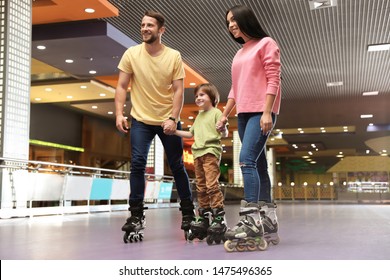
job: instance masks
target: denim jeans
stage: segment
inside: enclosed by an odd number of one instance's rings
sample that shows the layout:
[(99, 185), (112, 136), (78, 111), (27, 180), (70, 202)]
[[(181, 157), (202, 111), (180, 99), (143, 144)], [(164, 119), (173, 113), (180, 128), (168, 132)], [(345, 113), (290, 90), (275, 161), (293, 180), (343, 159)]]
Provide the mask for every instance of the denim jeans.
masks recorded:
[[(239, 158), (239, 161), (244, 183), (244, 199), (248, 202), (257, 202), (260, 200), (270, 200), (270, 185), (265, 154), (265, 147), (269, 134), (263, 136), (260, 125), (260, 119), (263, 113), (240, 113), (238, 116), (238, 132), (242, 145)], [(273, 125), (274, 125), (277, 117), (272, 113)], [(261, 182), (264, 182), (264, 191), (262, 190)]]
[(260, 181), (260, 190), (259, 201), (263, 201), (268, 203), (272, 203), (271, 192), (271, 183), (270, 178), (268, 172), (268, 164), (266, 156), (266, 151), (265, 146), (259, 157), (257, 161), (257, 170), (259, 175)]
[[(129, 200), (132, 201), (143, 201), (145, 188), (145, 172), (148, 154), (152, 141), (156, 135), (160, 138), (165, 150), (169, 166), (170, 166), (175, 181), (178, 194), (181, 200), (192, 199), (192, 195), (190, 187), (188, 175), (184, 166), (183, 157), (183, 143), (181, 137), (173, 135), (165, 135), (161, 126), (148, 125), (138, 121), (133, 118), (130, 131), (131, 151), (130, 195)], [(179, 122), (176, 129), (181, 129), (181, 123)]]

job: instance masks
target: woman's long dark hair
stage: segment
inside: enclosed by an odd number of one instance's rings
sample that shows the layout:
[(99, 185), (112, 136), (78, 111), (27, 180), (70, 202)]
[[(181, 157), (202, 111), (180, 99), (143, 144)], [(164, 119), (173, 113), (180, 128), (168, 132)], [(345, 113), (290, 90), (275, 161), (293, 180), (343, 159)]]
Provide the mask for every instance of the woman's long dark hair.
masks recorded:
[[(225, 17), (225, 21), (227, 16), (230, 11), (232, 13), (235, 20), (242, 33), (251, 38), (256, 38), (261, 39), (265, 37), (269, 37), (263, 29), (260, 24), (256, 16), (252, 10), (246, 6), (241, 5), (237, 5), (227, 10)], [(236, 38), (229, 32), (229, 33), (234, 40), (240, 44), (244, 44), (245, 42), (242, 37)], [(226, 20), (227, 27), (229, 28), (229, 24)]]

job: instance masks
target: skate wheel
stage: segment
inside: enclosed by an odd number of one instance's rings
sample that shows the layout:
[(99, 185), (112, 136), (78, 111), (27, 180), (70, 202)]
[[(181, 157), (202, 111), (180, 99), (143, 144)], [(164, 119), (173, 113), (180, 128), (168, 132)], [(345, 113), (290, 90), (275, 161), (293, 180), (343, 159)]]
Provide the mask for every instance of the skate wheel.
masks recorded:
[(271, 240), (271, 242), (274, 246), (275, 245), (279, 244), (280, 240), (280, 238), (278, 237), (275, 239)]
[(126, 245), (128, 243), (128, 239), (129, 233), (126, 232), (123, 237), (123, 240)]
[(236, 246), (236, 250), (239, 252), (242, 252), (246, 250), (246, 245), (244, 244), (239, 244), (239, 242)]
[(213, 241), (212, 236), (207, 236), (207, 237), (206, 241), (208, 245), (212, 245), (213, 243)]
[(267, 249), (268, 245), (267, 241), (265, 239), (261, 239), (259, 244), (258, 245), (258, 249), (261, 251), (263, 251)]
[(233, 252), (235, 247), (233, 242), (230, 240), (226, 240), (225, 244), (224, 242), (224, 247), (227, 252)]
[(184, 237), (187, 242), (188, 239), (188, 232), (186, 231), (184, 231)]
[(248, 240), (247, 243), (247, 247), (248, 251), (255, 251), (257, 249), (257, 245), (255, 240)]

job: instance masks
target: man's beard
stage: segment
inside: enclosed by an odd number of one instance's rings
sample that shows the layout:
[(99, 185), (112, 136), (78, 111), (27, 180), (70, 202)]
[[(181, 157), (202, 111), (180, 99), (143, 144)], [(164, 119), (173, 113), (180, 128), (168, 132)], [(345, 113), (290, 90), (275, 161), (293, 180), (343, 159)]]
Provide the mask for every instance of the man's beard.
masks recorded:
[(147, 44), (151, 44), (155, 42), (158, 38), (158, 36), (152, 34), (149, 39), (144, 39), (143, 42)]

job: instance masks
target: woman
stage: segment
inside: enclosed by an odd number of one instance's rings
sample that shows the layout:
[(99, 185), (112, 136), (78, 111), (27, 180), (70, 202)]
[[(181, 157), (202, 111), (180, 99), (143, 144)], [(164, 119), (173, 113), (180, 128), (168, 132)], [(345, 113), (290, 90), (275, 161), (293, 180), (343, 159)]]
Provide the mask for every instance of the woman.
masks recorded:
[[(242, 249), (244, 245), (248, 246), (260, 238), (252, 238), (265, 235), (267, 240), (277, 243), (279, 239), (277, 235), (277, 223), (274, 204), (264, 201), (259, 202), (260, 190), (260, 181), (258, 167), (258, 160), (264, 149), (269, 135), (275, 124), (276, 116), (279, 112), (281, 99), (280, 88), (280, 73), (281, 69), (280, 58), (280, 53), (277, 43), (264, 32), (253, 11), (245, 6), (239, 5), (233, 7), (226, 12), (226, 22), (229, 33), (234, 40), (243, 46), (236, 54), (232, 63), (232, 85), (226, 106), (217, 127), (222, 129), (235, 105), (238, 116), (238, 131), (242, 146), (239, 160), (244, 182), (244, 190), (245, 200), (241, 201), (240, 216), (243, 216), (236, 226), (226, 232), (225, 236), (228, 240), (225, 245), (226, 250), (232, 250), (237, 246)], [(261, 239), (260, 243), (255, 245), (262, 251), (267, 247), (267, 242)], [(264, 232), (262, 223), (271, 222)], [(263, 216), (259, 214), (261, 207)]]

